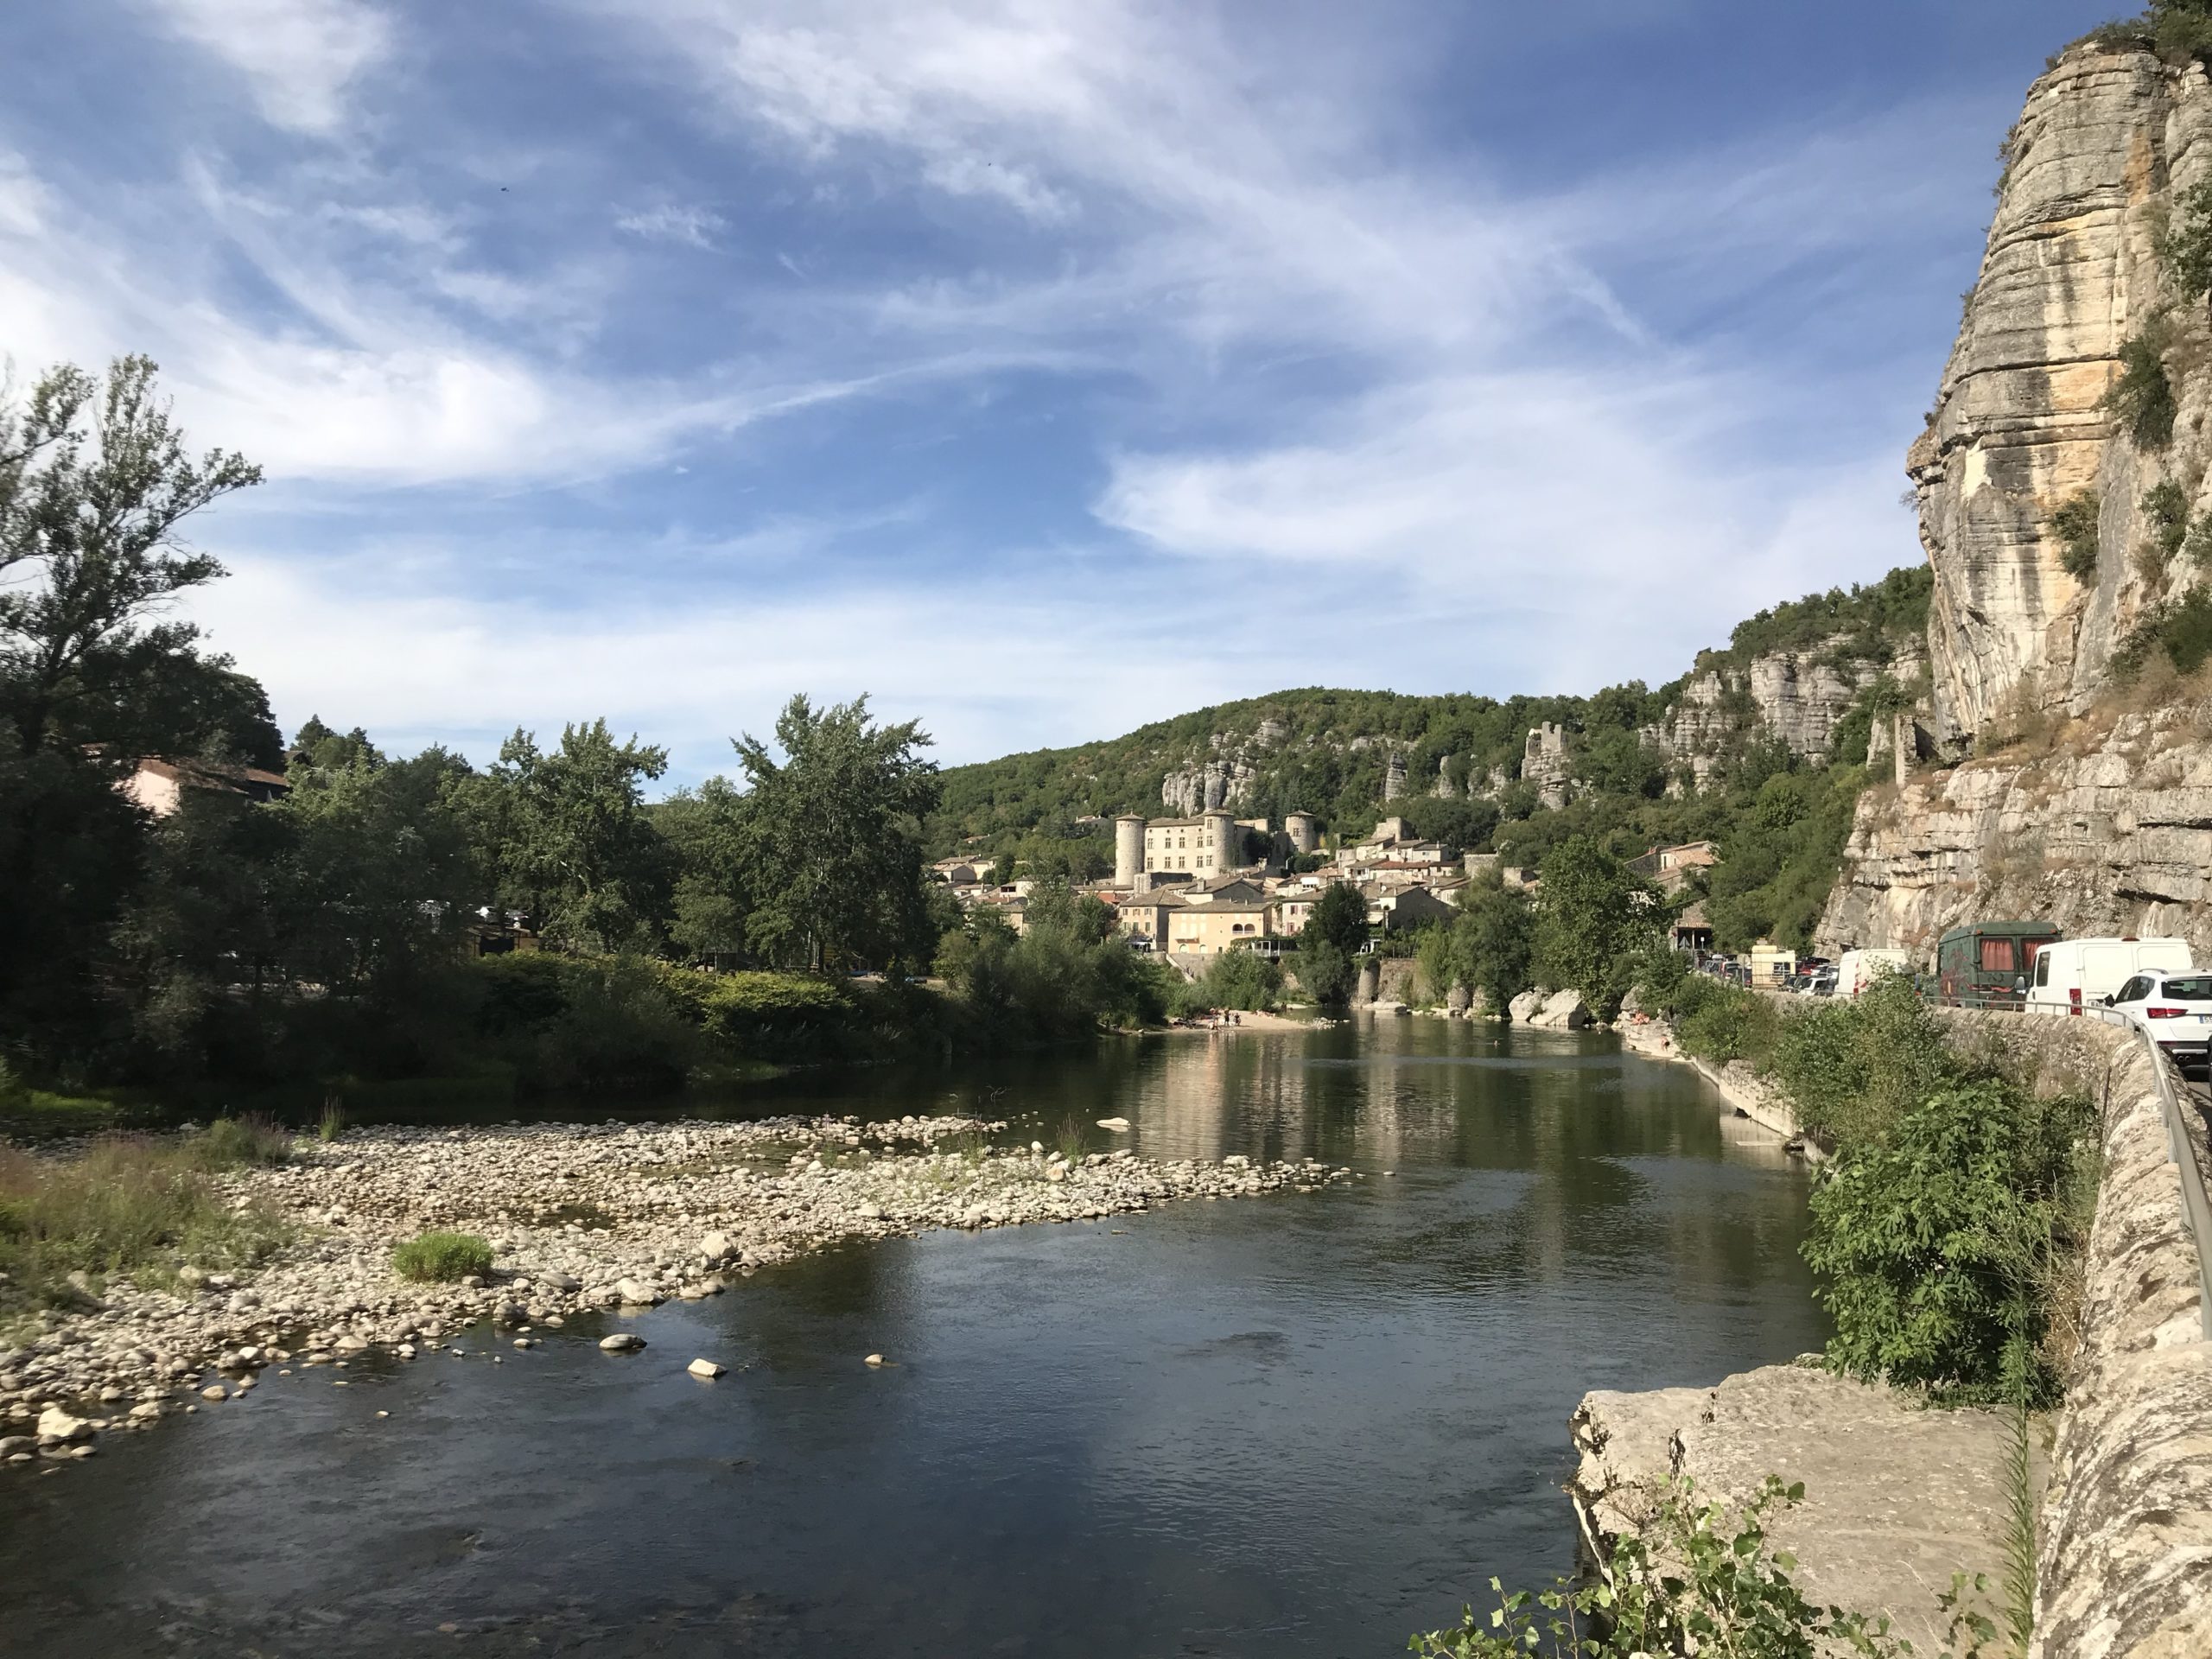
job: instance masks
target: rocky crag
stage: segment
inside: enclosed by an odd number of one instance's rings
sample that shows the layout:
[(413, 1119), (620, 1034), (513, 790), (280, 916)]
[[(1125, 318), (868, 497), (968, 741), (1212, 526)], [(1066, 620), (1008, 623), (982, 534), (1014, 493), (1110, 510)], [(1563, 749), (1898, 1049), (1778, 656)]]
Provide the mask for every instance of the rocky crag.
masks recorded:
[[(1985, 256), (1928, 423), (1907, 457), (1934, 586), (1928, 635), (1929, 696), (1918, 715), (1938, 769), (1866, 795), (1818, 937), (1822, 946), (1897, 945), (1924, 951), (1954, 922), (1999, 915), (2045, 916), (2075, 932), (2178, 932), (2212, 951), (2212, 929), (2201, 907), (2212, 876), (2212, 731), (2202, 700), (2145, 641), (2212, 578), (2196, 531), (2212, 551), (2211, 335), (2203, 300), (2180, 295), (2165, 243), (2198, 187), (2212, 181), (2212, 82), (2202, 64), (2173, 65), (2124, 39), (2069, 47), (2034, 85), (2012, 134)], [(2125, 384), (2152, 399), (2148, 419), (2113, 390)]]

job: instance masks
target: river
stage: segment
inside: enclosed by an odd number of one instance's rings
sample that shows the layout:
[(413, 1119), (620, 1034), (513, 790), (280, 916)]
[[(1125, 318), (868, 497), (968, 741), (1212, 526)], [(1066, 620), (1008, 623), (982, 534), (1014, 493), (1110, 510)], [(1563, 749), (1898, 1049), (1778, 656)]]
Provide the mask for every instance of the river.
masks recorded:
[[(1065, 1117), (1126, 1116), (1146, 1157), (1319, 1156), (1365, 1179), (1310, 1193), (1185, 1205), (1095, 1223), (956, 1233), (836, 1249), (629, 1321), (652, 1344), (635, 1357), (602, 1355), (578, 1324), (525, 1355), (477, 1331), (447, 1355), (276, 1376), (245, 1400), (110, 1441), (91, 1462), (0, 1473), (0, 1649), (50, 1656), (177, 1655), (1374, 1656), (1402, 1651), (1408, 1631), (1451, 1621), (1491, 1576), (1536, 1586), (1573, 1566), (1566, 1417), (1585, 1389), (1704, 1382), (1819, 1345), (1826, 1332), (1799, 1257), (1807, 1177), (1765, 1135), (1726, 1119), (1693, 1072), (1620, 1054), (1612, 1039), (1403, 1019), (1289, 1034), (1172, 1035), (969, 1075), (810, 1079), (762, 1092), (762, 1112), (983, 1110), (1049, 1142)], [(733, 1367), (712, 1383), (683, 1374), (695, 1353)]]

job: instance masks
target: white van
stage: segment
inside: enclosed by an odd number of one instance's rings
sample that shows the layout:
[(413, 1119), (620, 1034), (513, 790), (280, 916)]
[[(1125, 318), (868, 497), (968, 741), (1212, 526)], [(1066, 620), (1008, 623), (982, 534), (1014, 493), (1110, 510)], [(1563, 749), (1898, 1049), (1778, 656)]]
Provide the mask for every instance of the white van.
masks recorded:
[(2030, 1010), (2045, 1013), (2078, 1012), (2084, 1005), (2101, 1005), (2134, 975), (2149, 972), (2187, 972), (2195, 966), (2188, 942), (2178, 938), (2094, 938), (2056, 941), (2038, 951), (2025, 1004)]
[(1904, 949), (1853, 949), (1844, 952), (1839, 959), (1834, 995), (1840, 998), (1855, 998), (1863, 994), (1877, 976), (1885, 974), (1907, 975), (1910, 970), (1910, 957)]

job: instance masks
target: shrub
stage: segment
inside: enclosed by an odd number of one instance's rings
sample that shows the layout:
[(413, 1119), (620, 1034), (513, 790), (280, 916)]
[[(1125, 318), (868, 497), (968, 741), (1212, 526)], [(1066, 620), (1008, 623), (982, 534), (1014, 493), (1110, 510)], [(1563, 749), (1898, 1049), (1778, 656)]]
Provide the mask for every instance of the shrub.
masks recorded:
[(2124, 684), (2136, 679), (2154, 653), (2162, 653), (2181, 675), (2195, 674), (2212, 656), (2212, 591), (2196, 588), (2176, 601), (2157, 607), (2146, 613), (2114, 652), (2112, 664), (2114, 677)]
[(2051, 1313), (2044, 1294), (2053, 1258), (2068, 1245), (2069, 1179), (2093, 1113), (2078, 1097), (2046, 1101), (1999, 1078), (1946, 1086), (1902, 1113), (1874, 1139), (1845, 1148), (1810, 1199), (1812, 1223), (1802, 1254), (1822, 1281), (1818, 1294), (1837, 1325), (1827, 1352), (1834, 1367), (1853, 1376), (1924, 1389), (1941, 1400), (1979, 1402), (2023, 1396), (2030, 1406), (2048, 1404), (2058, 1393), (2056, 1371), (2041, 1354)]
[(1722, 1065), (1741, 1058), (1763, 1071), (1770, 1061), (1783, 1021), (1776, 1005), (1768, 998), (1750, 990), (1697, 976), (1686, 981), (1675, 1001), (1678, 1039), (1684, 1052)]
[[(1690, 1479), (1673, 1475), (1647, 1529), (1616, 1540), (1599, 1581), (1561, 1580), (1548, 1592), (1505, 1592), (1497, 1579), (1490, 1581), (1500, 1605), (1484, 1618), (1465, 1608), (1459, 1627), (1414, 1636), (1409, 1646), (1426, 1659), (1521, 1659), (1546, 1651), (1557, 1659), (1646, 1659), (1649, 1656), (1691, 1653), (1737, 1656), (1738, 1659), (1795, 1659), (1818, 1652), (1854, 1653), (1885, 1659), (1911, 1652), (1910, 1645), (1889, 1636), (1887, 1620), (1810, 1602), (1790, 1577), (1798, 1564), (1788, 1552), (1771, 1550), (1764, 1519), (1770, 1510), (1801, 1502), (1804, 1489), (1771, 1476), (1737, 1514), (1718, 1502), (1699, 1503)], [(1955, 1618), (1953, 1636), (1963, 1626), (1976, 1634), (1994, 1629), (1979, 1614)], [(1962, 1586), (1956, 1581), (1942, 1605), (1956, 1608)]]
[(2145, 332), (2126, 340), (2119, 353), (2122, 373), (2107, 395), (2107, 405), (2122, 423), (2139, 448), (2162, 451), (2171, 442), (2177, 411), (2174, 391), (2163, 359), (2160, 335), (2156, 332)]
[(2190, 530), (2188, 497), (2178, 482), (2168, 479), (2155, 486), (2140, 499), (2139, 507), (2152, 533), (2145, 547), (2144, 563), (2152, 573), (2164, 570), (2182, 551)]
[(292, 1154), (292, 1135), (267, 1116), (251, 1115), (242, 1117), (220, 1117), (184, 1141), (185, 1155), (199, 1168), (218, 1172), (243, 1166), (275, 1166), (289, 1161)]
[(453, 1282), (470, 1275), (482, 1276), (490, 1271), (493, 1258), (487, 1242), (480, 1236), (445, 1231), (429, 1231), (396, 1245), (392, 1254), (393, 1268), (401, 1278), (417, 1282)]
[(1938, 1017), (1922, 1002), (1910, 978), (1885, 974), (1856, 1000), (1835, 1000), (1782, 1022), (1773, 1052), (1775, 1078), (1796, 1102), (1805, 1128), (1827, 1134), (1842, 1147), (1874, 1140), (1901, 1116), (1940, 1088), (1960, 1080), (1962, 1070), (1948, 1046)]
[(2094, 581), (2099, 562), (2099, 520), (2101, 503), (2098, 491), (2085, 489), (2076, 493), (2049, 517), (2047, 525), (2061, 542), (2060, 562), (2063, 569), (2078, 582), (2087, 583)]
[(2167, 233), (2159, 245), (2173, 288), (2185, 302), (2201, 301), (2212, 290), (2212, 181), (2206, 181), (2183, 194), (2174, 206)]

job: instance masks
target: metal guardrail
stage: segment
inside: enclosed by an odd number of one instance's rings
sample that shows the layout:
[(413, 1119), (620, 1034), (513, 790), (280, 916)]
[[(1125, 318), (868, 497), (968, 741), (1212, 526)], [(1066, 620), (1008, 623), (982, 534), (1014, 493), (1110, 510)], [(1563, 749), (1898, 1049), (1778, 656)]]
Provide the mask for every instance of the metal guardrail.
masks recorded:
[(2174, 1069), (2164, 1050), (2140, 1022), (2111, 1008), (2087, 1007), (2082, 1012), (2134, 1032), (2149, 1052), (2168, 1137), (2170, 1155), (2179, 1173), (2184, 1217), (2195, 1243), (2198, 1270), (2201, 1329), (2206, 1339), (2212, 1340), (2212, 1194), (2208, 1194), (2205, 1174), (2173, 1085)]

